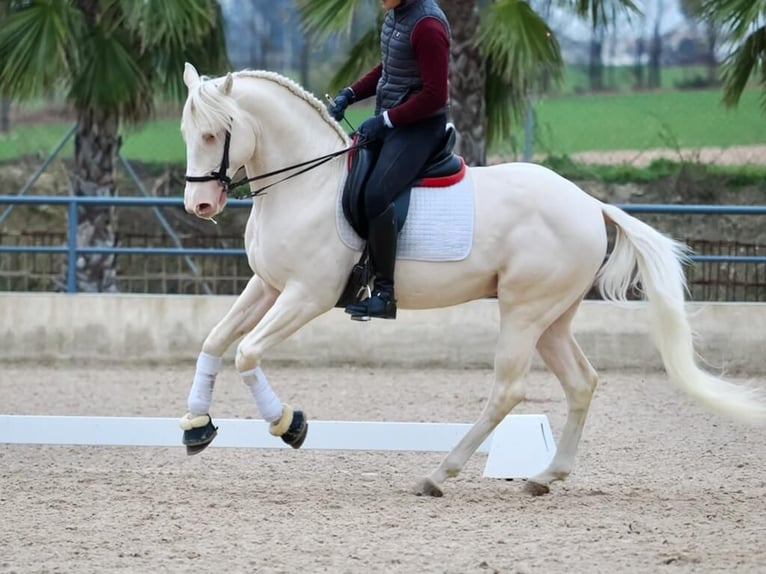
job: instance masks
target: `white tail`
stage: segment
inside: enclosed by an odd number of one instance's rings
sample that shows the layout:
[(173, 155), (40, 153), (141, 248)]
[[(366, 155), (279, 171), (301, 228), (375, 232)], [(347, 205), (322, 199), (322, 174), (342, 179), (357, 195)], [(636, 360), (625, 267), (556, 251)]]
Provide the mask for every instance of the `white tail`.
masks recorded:
[[(686, 392), (711, 410), (736, 419), (760, 423), (766, 422), (766, 404), (755, 389), (733, 384), (703, 371), (696, 363), (692, 332), (685, 311), (686, 284), (682, 266), (687, 251), (686, 246), (662, 234), (617, 207), (604, 204), (601, 211), (616, 225), (617, 232), (613, 252), (597, 276), (597, 285), (606, 300), (625, 301), (628, 289), (639, 284), (647, 298), (654, 339), (669, 377)], [(637, 266), (638, 274), (634, 273)]]

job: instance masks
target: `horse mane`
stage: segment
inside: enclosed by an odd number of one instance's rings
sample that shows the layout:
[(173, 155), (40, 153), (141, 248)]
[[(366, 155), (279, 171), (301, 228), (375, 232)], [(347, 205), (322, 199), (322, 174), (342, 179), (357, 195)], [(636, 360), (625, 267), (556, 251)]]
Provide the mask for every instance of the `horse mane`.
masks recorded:
[[(198, 86), (189, 92), (189, 96), (185, 109), (188, 113), (192, 122), (203, 132), (215, 133), (221, 130), (230, 130), (232, 121), (237, 115), (237, 106), (235, 100), (222, 94), (218, 88), (219, 78), (215, 79), (204, 76)], [(233, 74), (233, 78), (251, 78), (267, 80), (284, 88), (312, 107), (329, 126), (333, 128), (344, 143), (348, 141), (348, 137), (341, 125), (332, 118), (323, 103), (317, 98), (294, 81), (276, 72), (257, 70), (243, 70)]]

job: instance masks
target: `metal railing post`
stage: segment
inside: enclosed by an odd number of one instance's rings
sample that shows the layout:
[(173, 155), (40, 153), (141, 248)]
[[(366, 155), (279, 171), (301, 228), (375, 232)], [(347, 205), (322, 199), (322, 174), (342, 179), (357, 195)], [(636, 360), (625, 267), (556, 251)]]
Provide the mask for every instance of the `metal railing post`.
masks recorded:
[(78, 221), (77, 202), (74, 196), (68, 204), (67, 241), (68, 254), (67, 257), (67, 293), (77, 293), (76, 269), (77, 265), (77, 237)]

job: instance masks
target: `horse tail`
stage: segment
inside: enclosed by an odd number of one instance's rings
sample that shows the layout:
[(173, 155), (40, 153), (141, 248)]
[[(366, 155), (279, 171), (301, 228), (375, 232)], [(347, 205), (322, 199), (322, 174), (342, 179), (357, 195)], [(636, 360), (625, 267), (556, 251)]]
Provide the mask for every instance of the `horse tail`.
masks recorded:
[(750, 422), (766, 422), (766, 405), (755, 389), (737, 385), (707, 373), (697, 365), (692, 332), (685, 310), (686, 281), (682, 266), (688, 256), (686, 246), (664, 235), (615, 206), (603, 204), (602, 213), (616, 225), (616, 236), (613, 250), (608, 260), (598, 273), (596, 280), (599, 289), (605, 299), (617, 302), (625, 302), (629, 288), (640, 288), (647, 297), (653, 337), (669, 377), (688, 394), (713, 411), (733, 418)]

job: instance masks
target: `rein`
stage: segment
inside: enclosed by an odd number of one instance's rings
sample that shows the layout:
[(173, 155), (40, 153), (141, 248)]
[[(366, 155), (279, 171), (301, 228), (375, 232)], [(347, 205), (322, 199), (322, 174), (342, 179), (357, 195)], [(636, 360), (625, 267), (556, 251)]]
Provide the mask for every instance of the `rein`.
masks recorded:
[(241, 191), (234, 193), (236, 199), (241, 199), (259, 196), (271, 187), (307, 172), (339, 156), (365, 146), (368, 142), (356, 143), (344, 149), (306, 161), (248, 178), (246, 177), (234, 182), (227, 175), (229, 164), (229, 151), (231, 136), (228, 130), (226, 132), (222, 160), (219, 168), (208, 175), (200, 176), (184, 175), (186, 182), (198, 182), (217, 181), (221, 183), (226, 193), (251, 182), (260, 180), (301, 168), (300, 170), (285, 177), (256, 190), (247, 192)]

